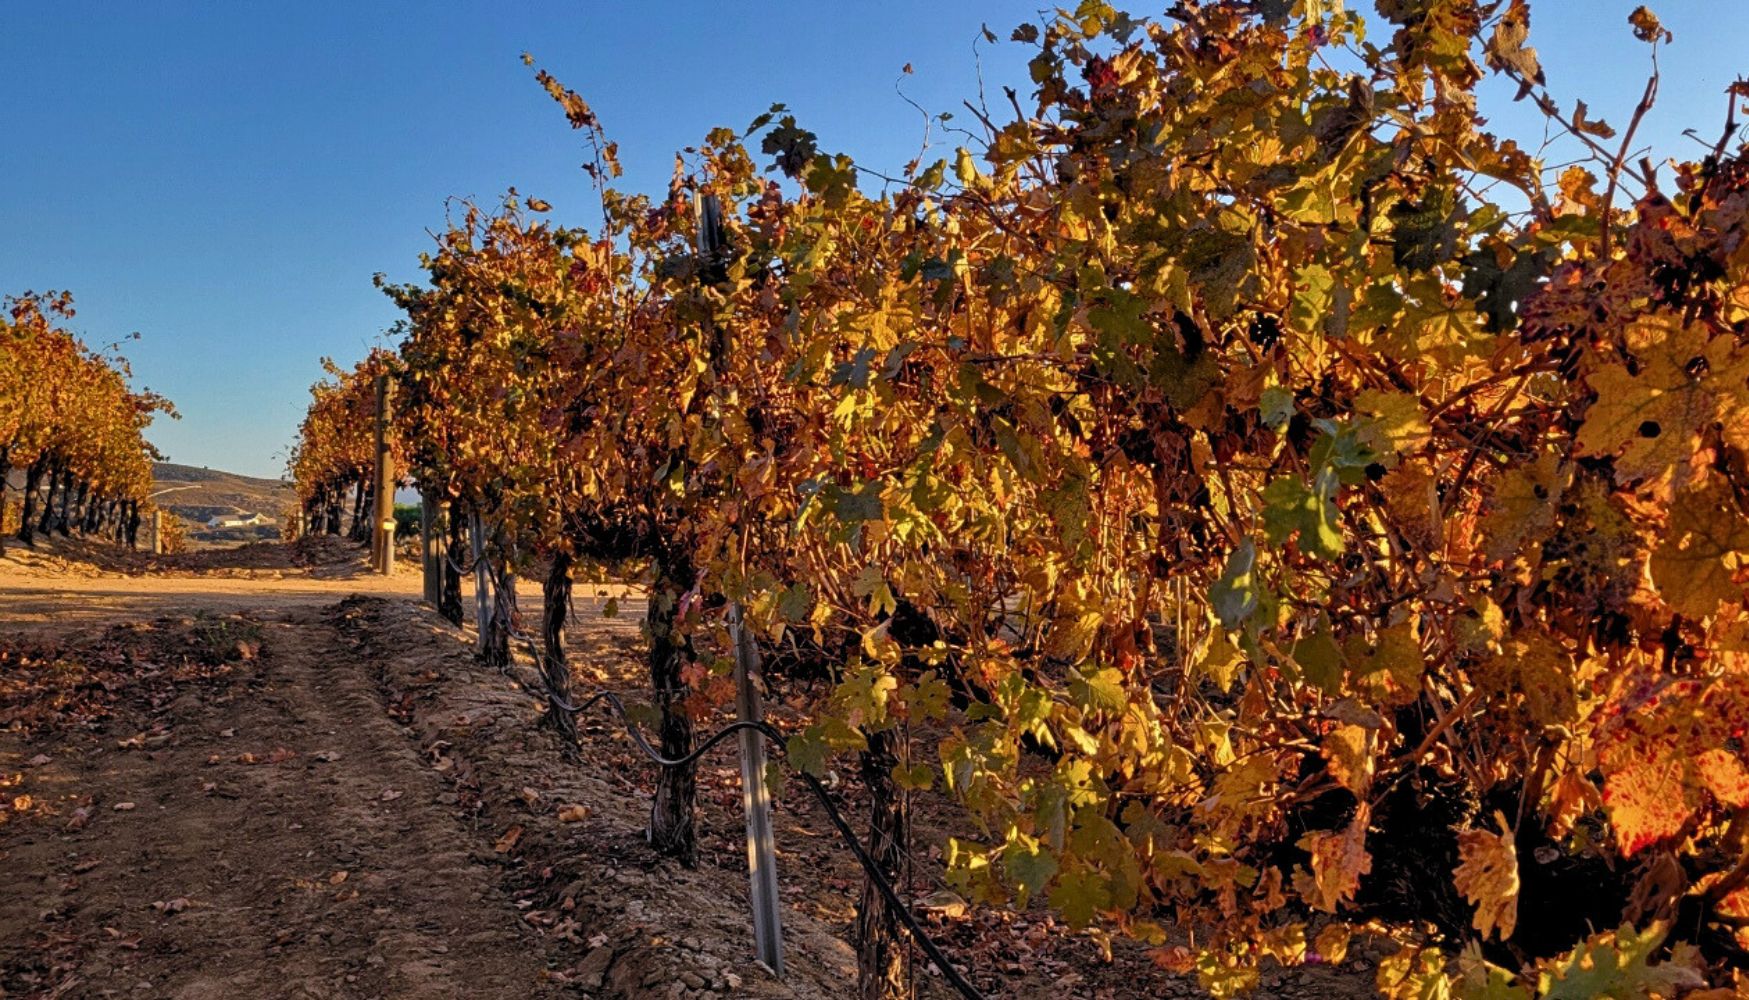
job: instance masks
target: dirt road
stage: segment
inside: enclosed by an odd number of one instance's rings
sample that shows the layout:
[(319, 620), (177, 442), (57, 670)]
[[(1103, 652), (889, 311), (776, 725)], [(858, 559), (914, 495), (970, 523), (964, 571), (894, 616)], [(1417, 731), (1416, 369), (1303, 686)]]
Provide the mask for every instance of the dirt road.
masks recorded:
[[(687, 870), (655, 855), (643, 838), (653, 772), (616, 722), (582, 717), (583, 746), (565, 747), (543, 722), (531, 664), (485, 670), (471, 656), (471, 637), (417, 602), (418, 575), (369, 576), (355, 547), (309, 552), (274, 546), (182, 563), (96, 565), (32, 553), (0, 560), (0, 997), (254, 998), (645, 997), (685, 1000), (842, 997), (855, 983), (855, 955), (846, 943), (862, 877), (811, 798), (780, 796), (776, 820), (788, 974), (781, 982), (752, 961), (738, 773), (729, 747), (703, 762), (699, 774), (700, 867)], [(982, 908), (936, 923), (934, 932), (995, 997), (1042, 1000), (1206, 997), (1191, 979), (1159, 971), (1136, 942), (1115, 941), (1115, 961), (1098, 942), (1038, 914)], [(568, 647), (580, 690), (613, 689), (635, 700), (646, 686), (634, 599), (614, 618), (582, 587)], [(915, 899), (942, 888), (941, 843), (960, 815), (939, 795), (918, 800)], [(1364, 997), (1371, 974), (1360, 968), (1267, 973), (1263, 994), (1275, 998)], [(766, 708), (783, 728), (797, 728), (816, 695), (800, 683), (774, 690)], [(867, 808), (853, 774), (835, 793), (851, 817)], [(920, 1000), (950, 996), (939, 977), (919, 969)]]
[[(581, 773), (537, 723), (537, 704), (512, 678), (473, 667), (466, 635), (415, 605), (417, 574), (369, 578), (347, 565), (128, 576), (8, 558), (0, 564), (0, 907), (0, 997), (411, 997), (820, 997), (848, 971), (848, 952), (831, 931), (798, 916), (795, 945), (808, 970), (779, 984), (748, 961), (743, 890), (734, 872), (670, 870), (642, 844), (640, 787), (623, 774)], [(632, 622), (596, 619), (607, 642), (625, 641)]]

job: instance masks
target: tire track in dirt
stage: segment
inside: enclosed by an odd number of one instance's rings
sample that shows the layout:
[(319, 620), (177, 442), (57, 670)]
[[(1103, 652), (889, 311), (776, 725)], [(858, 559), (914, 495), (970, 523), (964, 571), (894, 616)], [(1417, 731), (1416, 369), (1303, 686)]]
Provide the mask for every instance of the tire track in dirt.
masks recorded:
[[(477, 838), (454, 815), (454, 794), (420, 758), (404, 732), (383, 712), (369, 668), (346, 649), (318, 611), (301, 608), (262, 617), (264, 644), (255, 668), (225, 683), (189, 686), (160, 713), (116, 721), (101, 738), (75, 736), (41, 745), (0, 733), (0, 772), (44, 754), (50, 761), (26, 768), (33, 788), (91, 798), (88, 825), (69, 831), (68, 815), (28, 817), (0, 828), (0, 866), (18, 874), (0, 904), (0, 995), (145, 996), (200, 1000), (224, 997), (539, 997), (558, 993), (545, 979), (544, 948), (521, 923), (499, 883), (497, 866), (469, 853)], [(147, 747), (119, 749), (129, 725), (156, 733)]]

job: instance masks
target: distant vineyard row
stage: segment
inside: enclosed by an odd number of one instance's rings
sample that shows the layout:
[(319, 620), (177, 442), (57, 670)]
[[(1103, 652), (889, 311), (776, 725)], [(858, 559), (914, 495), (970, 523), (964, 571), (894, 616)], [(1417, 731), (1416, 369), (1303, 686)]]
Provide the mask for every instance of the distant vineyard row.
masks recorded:
[(15, 523), (7, 510), (8, 490), (0, 487), (0, 537), (16, 523), (17, 538), (30, 545), (38, 533), (88, 534), (135, 545), (142, 520), (149, 511), (153, 460), (162, 457), (141, 435), (157, 413), (175, 413), (168, 401), (155, 394), (130, 390), (128, 364), (117, 353), (93, 351), (60, 325), (74, 316), (72, 297), (66, 293), (26, 294), (4, 299), (5, 316), (0, 317), (0, 486), (9, 485), (14, 469), (22, 469), (21, 500)]

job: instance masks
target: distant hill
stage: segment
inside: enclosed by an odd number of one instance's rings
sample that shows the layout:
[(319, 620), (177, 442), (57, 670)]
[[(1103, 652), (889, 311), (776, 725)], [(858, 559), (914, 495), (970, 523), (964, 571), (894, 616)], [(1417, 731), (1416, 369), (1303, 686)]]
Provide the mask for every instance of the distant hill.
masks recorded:
[[(210, 541), (238, 541), (258, 537), (278, 537), (280, 519), (296, 502), (295, 488), (286, 481), (245, 476), (213, 469), (168, 463), (154, 463), (154, 497), (160, 506), (185, 520), (191, 538)], [(208, 532), (205, 524), (214, 516), (257, 513), (273, 519), (273, 523), (249, 529), (224, 529)]]

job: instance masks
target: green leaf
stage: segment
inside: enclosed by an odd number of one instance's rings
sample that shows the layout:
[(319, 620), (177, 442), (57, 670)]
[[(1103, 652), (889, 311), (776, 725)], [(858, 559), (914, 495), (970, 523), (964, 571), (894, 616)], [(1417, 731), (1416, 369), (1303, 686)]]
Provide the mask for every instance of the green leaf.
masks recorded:
[(1057, 861), (1037, 839), (1015, 830), (1002, 852), (1004, 873), (1008, 881), (1016, 890), (1016, 907), (1024, 909), (1029, 899), (1042, 893), (1058, 869)]
[(899, 697), (914, 720), (946, 717), (951, 691), (949, 686), (937, 676), (936, 672), (932, 670), (923, 673), (914, 684), (908, 685), (901, 690)]
[(934, 770), (926, 764), (917, 764), (908, 768), (903, 765), (896, 765), (892, 768), (891, 775), (896, 786), (903, 790), (927, 790), (933, 786)]
[(865, 483), (858, 491), (851, 493), (838, 493), (834, 510), (839, 520), (846, 525), (867, 521), (882, 520), (884, 512), (881, 496), (881, 484), (877, 482)]
[(814, 605), (813, 595), (805, 584), (797, 583), (783, 591), (778, 601), (777, 611), (787, 622), (796, 623), (806, 621)]
[(1695, 969), (1676, 958), (1658, 965), (1649, 964), (1668, 932), (1668, 924), (1659, 922), (1640, 932), (1625, 924), (1615, 932), (1595, 935), (1573, 951), (1551, 963), (1540, 976), (1539, 995), (1546, 1000), (1632, 1000), (1651, 995), (1675, 995), (1679, 989), (1705, 986), (1705, 982)]
[(1263, 424), (1278, 433), (1285, 431), (1295, 412), (1295, 393), (1285, 386), (1272, 386), (1263, 390), (1259, 398), (1259, 409)]
[(786, 745), (787, 756), (791, 764), (799, 770), (817, 777), (823, 776), (825, 772), (825, 763), (831, 753), (823, 740), (810, 728), (789, 738)]
[(1084, 927), (1091, 923), (1097, 912), (1110, 907), (1110, 894), (1107, 880), (1096, 871), (1085, 867), (1075, 867), (1058, 873), (1055, 887), (1050, 894), (1050, 902), (1072, 927)]
[(1260, 597), (1253, 574), (1256, 558), (1256, 546), (1250, 539), (1246, 539), (1232, 553), (1223, 574), (1211, 590), (1210, 599), (1216, 614), (1223, 626), (1229, 630), (1237, 630), (1259, 607)]
[(1320, 623), (1318, 630), (1296, 641), (1291, 652), (1292, 658), (1299, 667), (1305, 680), (1325, 693), (1334, 696), (1341, 692), (1344, 678), (1344, 661), (1342, 653), (1330, 631), (1327, 623)]
[(1334, 497), (1340, 485), (1334, 470), (1325, 467), (1316, 474), (1311, 488), (1297, 476), (1278, 477), (1267, 486), (1262, 495), (1266, 505), (1262, 515), (1266, 535), (1274, 544), (1280, 544), (1297, 535), (1300, 549), (1307, 554), (1327, 558), (1339, 556), (1344, 549)]

